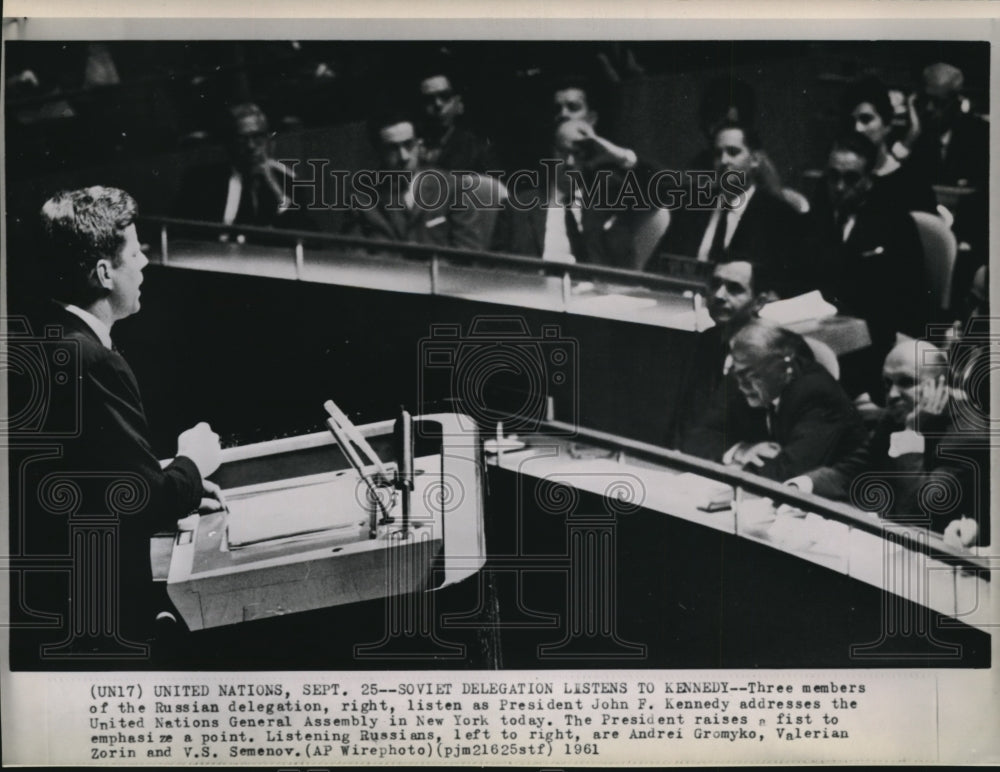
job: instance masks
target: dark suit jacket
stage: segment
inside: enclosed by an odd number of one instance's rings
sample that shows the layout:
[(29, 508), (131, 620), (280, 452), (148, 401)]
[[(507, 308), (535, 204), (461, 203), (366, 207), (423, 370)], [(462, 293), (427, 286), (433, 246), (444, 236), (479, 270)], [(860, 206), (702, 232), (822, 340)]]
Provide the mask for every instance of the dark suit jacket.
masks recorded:
[(807, 254), (808, 264), (801, 267), (809, 276), (809, 283), (823, 291), (824, 296), (845, 313), (865, 319), (868, 324), (874, 348), (883, 355), (893, 343), (896, 331), (923, 338), (930, 306), (924, 277), (923, 252), (914, 223), (906, 209), (878, 207), (869, 202), (862, 207), (846, 242), (827, 203), (821, 198), (808, 216), (811, 244)]
[(841, 387), (821, 365), (810, 362), (797, 379), (784, 388), (769, 433), (764, 410), (749, 407), (731, 376), (724, 379), (703, 419), (691, 431), (681, 450), (719, 462), (724, 453), (738, 442), (754, 443), (772, 440), (781, 446), (781, 452), (762, 467), (748, 466), (746, 470), (781, 482), (822, 464), (832, 464), (854, 451), (866, 440), (866, 434), (860, 417)]
[[(139, 641), (149, 636), (155, 614), (167, 606), (163, 590), (152, 585), (149, 537), (159, 530), (175, 530), (176, 520), (197, 509), (202, 493), (202, 480), (196, 465), (187, 457), (179, 457), (163, 470), (148, 441), (148, 428), (139, 389), (133, 373), (121, 355), (106, 348), (82, 319), (53, 304), (45, 321), (62, 332), (60, 337), (50, 339), (47, 344), (66, 352), (49, 374), (53, 379), (46, 393), (63, 395), (46, 406), (48, 426), (77, 426), (77, 434), (59, 439), (61, 455), (42, 464), (32, 485), (44, 488), (44, 474), (67, 480), (80, 492), (74, 511), (56, 513), (43, 497), (33, 498), (30, 490), (22, 492), (37, 509), (30, 513), (26, 527), (56, 554), (76, 554), (77, 547), (68, 541), (69, 524), (80, 517), (107, 519), (117, 514), (117, 564), (106, 567), (115, 571), (114, 591), (120, 591), (120, 631), (128, 640)], [(60, 377), (68, 373), (78, 376), (69, 397)]]
[(489, 142), (468, 129), (457, 125), (437, 151), (436, 156), (430, 165), (443, 169), (484, 174), (489, 171), (495, 171), (501, 168)]
[(952, 136), (946, 152), (942, 158), (940, 137), (925, 131), (920, 135), (906, 163), (911, 164), (920, 169), (921, 174), (933, 184), (956, 185), (962, 180), (971, 187), (982, 187), (987, 184), (989, 171), (989, 124), (973, 114), (958, 114), (952, 129)]
[(453, 173), (432, 167), (414, 177), (414, 197), (417, 203), (411, 210), (402, 205), (401, 192), (386, 184), (374, 191), (357, 191), (356, 202), (367, 203), (369, 198), (374, 206), (357, 206), (349, 213), (344, 230), (348, 234), (370, 238), (480, 250), (488, 249), (491, 240), (499, 206), (476, 206), (477, 201), (492, 204), (492, 182), (487, 177), (477, 177), (476, 188), (466, 196), (459, 196), (459, 182)]
[[(293, 201), (293, 207), (279, 213), (279, 201), (267, 184), (260, 185), (257, 192), (258, 197), (257, 210), (253, 211), (248, 182), (244, 179), (240, 204), (233, 225), (244, 225), (293, 229), (314, 229), (314, 224), (307, 210), (309, 203), (321, 204), (320, 193), (317, 189), (314, 202), (310, 202), (306, 191), (292, 185), (292, 177), (276, 166), (274, 172), (288, 197)], [(193, 168), (185, 175), (171, 212), (174, 217), (221, 223), (225, 213), (232, 167), (227, 162)]]
[[(742, 257), (772, 266), (778, 278), (796, 261), (801, 259), (802, 243), (802, 220), (800, 215), (786, 202), (757, 187), (740, 219), (727, 250), (727, 256)], [(678, 208), (671, 211), (671, 222), (655, 250), (650, 267), (655, 270), (657, 255), (673, 255), (696, 258), (712, 215), (715, 204), (709, 209)], [(794, 287), (782, 288), (782, 295), (790, 294)]]
[[(633, 169), (625, 173), (614, 172), (608, 180), (607, 191), (609, 201), (615, 203), (622, 194), (621, 207), (584, 207), (581, 212), (581, 226), (577, 234), (569, 234), (572, 251), (578, 263), (592, 264), (629, 269), (638, 269), (633, 241), (637, 226), (642, 217), (649, 214), (649, 208), (635, 207), (629, 196), (621, 193), (636, 184), (645, 196), (645, 186), (654, 171), (649, 165), (640, 161)], [(545, 189), (527, 188), (511, 192), (511, 198), (499, 216), (491, 248), (496, 251), (542, 258), (544, 250), (548, 195)], [(625, 188), (626, 175), (630, 175), (629, 188)]]
[(713, 395), (719, 390), (724, 379), (723, 368), (729, 349), (723, 340), (720, 327), (716, 325), (698, 334), (691, 355), (685, 363), (676, 403), (672, 406), (673, 414), (669, 423), (666, 440), (667, 447), (684, 448), (689, 434), (702, 418), (712, 402)]
[[(808, 475), (813, 481), (815, 494), (829, 498), (848, 501), (863, 510), (871, 510), (873, 500), (885, 502), (879, 514), (888, 517), (905, 518), (911, 522), (925, 520), (927, 525), (941, 533), (952, 520), (964, 515), (979, 522), (979, 543), (989, 544), (989, 438), (973, 431), (960, 431), (946, 415), (935, 431), (922, 426), (925, 441), (924, 452), (904, 454), (894, 458), (889, 456), (891, 435), (899, 430), (889, 417), (882, 418), (868, 441), (835, 464), (810, 471)], [(872, 497), (873, 484), (882, 490)], [(884, 496), (885, 485), (891, 492), (891, 497)]]
[(876, 210), (896, 208), (908, 211), (921, 211), (937, 213), (937, 199), (932, 187), (918, 166), (904, 163), (900, 168), (890, 174), (874, 177), (872, 188), (869, 194), (869, 205)]

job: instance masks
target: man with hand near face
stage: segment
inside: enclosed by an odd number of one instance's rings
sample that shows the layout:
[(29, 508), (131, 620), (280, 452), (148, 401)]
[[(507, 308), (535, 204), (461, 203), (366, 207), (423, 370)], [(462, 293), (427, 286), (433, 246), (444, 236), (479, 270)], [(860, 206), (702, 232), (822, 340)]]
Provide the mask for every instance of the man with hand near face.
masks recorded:
[(943, 533), (955, 545), (969, 546), (978, 540), (985, 545), (989, 537), (989, 440), (972, 427), (960, 428), (960, 414), (948, 384), (946, 355), (928, 341), (906, 340), (896, 345), (886, 357), (882, 372), (886, 384), (887, 408), (869, 441), (837, 462), (811, 470), (787, 482), (805, 492), (849, 502), (864, 510), (871, 506), (865, 488), (874, 485), (891, 490), (883, 516), (923, 524)]
[(987, 186), (989, 167), (989, 124), (981, 118), (963, 110), (964, 75), (961, 70), (947, 63), (939, 62), (929, 66), (923, 71), (920, 91), (912, 97), (915, 109), (911, 113), (912, 126), (907, 144), (913, 149), (908, 153), (904, 147), (899, 152), (906, 163), (914, 165), (934, 184), (980, 188)]
[[(622, 193), (627, 182), (643, 195), (653, 169), (640, 161), (633, 150), (621, 147), (596, 133), (592, 124), (584, 118), (568, 118), (557, 123), (553, 136), (552, 157), (539, 177), (540, 185), (511, 190), (508, 203), (498, 221), (493, 243), (494, 251), (534, 256), (553, 261), (585, 263), (632, 269), (638, 268), (633, 240), (638, 219), (649, 213), (649, 209), (634, 205), (637, 199)], [(594, 195), (589, 201), (584, 196), (583, 186), (589, 186)]]
[(728, 386), (725, 402), (714, 405), (692, 433), (692, 440), (684, 450), (726, 464), (732, 464), (770, 479), (783, 480), (821, 464), (834, 463), (863, 444), (866, 435), (860, 417), (837, 382), (813, 357), (811, 349), (801, 336), (765, 320), (752, 320), (735, 333), (730, 342), (732, 365), (726, 377)]
[(294, 174), (288, 167), (271, 157), (273, 149), (273, 135), (270, 131), (266, 115), (255, 103), (233, 105), (227, 112), (227, 138), (228, 162), (195, 168), (184, 180), (174, 208), (174, 214), (178, 217), (226, 224), (301, 229), (311, 228), (313, 224), (303, 204), (295, 200), (296, 196), (305, 198), (305, 192), (296, 188)]

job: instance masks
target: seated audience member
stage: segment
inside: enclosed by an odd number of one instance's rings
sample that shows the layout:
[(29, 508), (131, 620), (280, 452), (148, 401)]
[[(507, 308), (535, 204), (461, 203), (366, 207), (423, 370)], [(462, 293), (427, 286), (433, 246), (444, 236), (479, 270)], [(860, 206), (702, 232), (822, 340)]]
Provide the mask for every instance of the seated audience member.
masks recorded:
[(730, 341), (732, 365), (722, 385), (724, 399), (713, 403), (690, 433), (681, 450), (727, 464), (734, 464), (754, 473), (776, 480), (784, 480), (817, 466), (835, 463), (858, 448), (865, 440), (865, 431), (860, 417), (843, 390), (826, 369), (816, 362), (811, 350), (802, 337), (765, 320), (753, 320), (744, 325)]
[(665, 234), (655, 249), (651, 267), (655, 269), (658, 254), (694, 257), (702, 261), (718, 262), (729, 255), (771, 265), (781, 271), (801, 257), (801, 220), (797, 212), (782, 198), (760, 184), (760, 142), (754, 131), (740, 124), (723, 123), (714, 134), (714, 183), (706, 201), (685, 201), (685, 207), (671, 210), (671, 221)]
[(816, 468), (787, 482), (808, 492), (834, 499), (847, 500), (861, 509), (870, 509), (869, 485), (891, 488), (882, 516), (923, 523), (968, 547), (975, 541), (978, 529), (981, 543), (988, 543), (989, 507), (989, 442), (985, 433), (961, 426), (960, 411), (954, 410), (954, 397), (947, 381), (948, 365), (943, 351), (926, 341), (906, 340), (896, 345), (885, 359), (883, 374), (888, 388), (887, 409), (868, 442), (835, 463)]
[(888, 91), (882, 82), (874, 77), (868, 77), (850, 84), (841, 99), (841, 113), (850, 129), (866, 137), (876, 147), (876, 158), (872, 171), (872, 184), (869, 199), (873, 206), (889, 205), (912, 211), (937, 212), (937, 200), (929, 182), (920, 176), (919, 167), (913, 164), (904, 164), (891, 153), (889, 144), (893, 128), (892, 123), (894, 112)]
[[(539, 175), (540, 186), (512, 190), (508, 204), (500, 215), (493, 241), (495, 251), (540, 257), (546, 260), (587, 263), (624, 268), (637, 268), (633, 239), (638, 219), (649, 213), (648, 209), (632, 206), (633, 198), (622, 195), (626, 184), (643, 191), (652, 171), (648, 165), (639, 161), (634, 151), (620, 147), (596, 134), (591, 123), (581, 118), (572, 118), (559, 123), (554, 131), (553, 153), (555, 157)], [(584, 186), (595, 193), (591, 200), (584, 199)], [(611, 170), (611, 176), (601, 180), (603, 170)], [(594, 185), (600, 179), (604, 184)]]
[(986, 418), (990, 415), (990, 360), (993, 341), (990, 335), (988, 268), (984, 265), (976, 271), (962, 299), (959, 317), (948, 331), (944, 345), (948, 355), (950, 379), (954, 399), (967, 403), (967, 409), (978, 413), (981, 417)]
[(563, 122), (571, 120), (583, 120), (592, 127), (596, 127), (599, 115), (591, 92), (592, 88), (584, 79), (567, 77), (555, 83), (552, 87), (552, 99), (551, 103), (553, 118), (553, 125), (556, 127)]
[(422, 141), (417, 132), (417, 124), (407, 113), (389, 111), (369, 121), (370, 136), (381, 160), (381, 169), (373, 172), (369, 187), (357, 187), (352, 195), (353, 206), (345, 225), (346, 232), (371, 238), (481, 250), (488, 248), (500, 203), (494, 186), (483, 183), (490, 178), (477, 178), (471, 188), (464, 185), (464, 177), (457, 172), (448, 172), (421, 163)]
[(947, 63), (935, 63), (924, 69), (921, 91), (916, 95), (915, 119), (919, 125), (912, 127), (911, 134), (915, 136), (907, 162), (920, 170), (921, 175), (936, 185), (967, 186), (981, 188), (987, 185), (989, 168), (989, 127), (985, 120), (963, 110), (963, 95), (964, 77), (961, 70)]
[(733, 335), (755, 316), (760, 307), (777, 298), (767, 269), (760, 265), (738, 259), (719, 263), (714, 266), (707, 299), (707, 309), (715, 325), (698, 334), (693, 350), (686, 363), (674, 412), (674, 418), (667, 434), (669, 447), (683, 447), (689, 430), (703, 415), (713, 399), (720, 399), (726, 360), (729, 354), (729, 343)]
[(271, 157), (273, 146), (266, 116), (256, 104), (246, 103), (232, 106), (228, 112), (228, 139), (229, 161), (193, 169), (184, 178), (174, 208), (174, 214), (179, 217), (232, 225), (269, 226), (293, 229), (311, 228), (312, 224), (306, 209), (307, 197), (294, 184), (294, 174), (288, 167)]
[(867, 322), (872, 344), (866, 351), (843, 362), (843, 381), (846, 389), (853, 396), (867, 391), (877, 402), (882, 390), (878, 374), (881, 361), (893, 344), (898, 331), (916, 338), (924, 333), (929, 307), (925, 285), (922, 249), (913, 219), (904, 208), (870, 199), (877, 149), (861, 134), (847, 134), (835, 141), (828, 156), (824, 185), (806, 218), (809, 242), (800, 267), (803, 284), (821, 289), (825, 298), (835, 304), (842, 313), (862, 318)]
[(423, 164), (447, 170), (474, 172), (483, 174), (500, 168), (489, 142), (463, 125), (465, 106), (462, 93), (457, 90), (455, 76), (442, 70), (430, 72), (420, 80), (419, 91), (423, 115), (420, 128), (422, 140), (421, 157)]
[[(54, 427), (77, 426), (76, 434), (61, 435), (59, 454), (40, 466), (48, 475), (67, 479), (79, 498), (77, 511), (88, 517), (111, 517), (114, 499), (126, 513), (117, 517), (112, 564), (99, 568), (121, 579), (109, 588), (116, 593), (101, 610), (102, 634), (140, 643), (152, 635), (157, 612), (169, 608), (163, 585), (152, 583), (149, 538), (159, 530), (175, 530), (177, 521), (201, 507), (206, 511), (221, 509), (219, 486), (205, 479), (220, 465), (219, 437), (203, 422), (179, 435), (174, 459), (163, 468), (152, 446), (138, 383), (128, 363), (114, 348), (111, 335), (117, 322), (139, 312), (143, 268), (148, 264), (135, 233), (136, 202), (123, 190), (96, 186), (57, 194), (45, 203), (41, 215), (46, 273), (53, 301), (43, 322), (60, 330), (61, 336), (50, 341), (65, 351), (68, 360), (52, 372), (53, 381), (42, 392), (67, 396), (58, 379), (67, 372), (76, 373), (76, 399), (57, 400), (46, 406), (47, 417)], [(44, 525), (43, 542), (55, 545), (47, 551), (57, 555), (76, 548), (66, 544), (72, 517), (55, 518), (50, 510), (30, 519), (35, 528)]]

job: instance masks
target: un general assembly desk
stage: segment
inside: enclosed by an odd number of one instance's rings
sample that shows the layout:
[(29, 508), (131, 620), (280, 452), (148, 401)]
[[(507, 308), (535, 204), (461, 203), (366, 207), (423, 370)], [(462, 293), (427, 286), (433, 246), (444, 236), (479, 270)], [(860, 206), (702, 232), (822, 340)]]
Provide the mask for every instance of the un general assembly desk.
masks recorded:
[[(394, 611), (380, 599), (192, 632), (179, 645), (178, 666), (248, 667), (784, 667), (987, 666), (990, 636), (973, 612), (988, 600), (988, 570), (920, 537), (895, 537), (853, 511), (843, 516), (775, 513), (773, 491), (746, 483), (730, 509), (704, 513), (685, 491), (706, 492), (704, 477), (719, 479), (720, 468), (660, 450), (684, 362), (706, 318), (693, 294), (702, 284), (578, 266), (552, 266), (528, 259), (424, 250), (345, 239), (314, 244), (309, 234), (261, 234), (271, 244), (182, 235), (177, 224), (157, 222), (143, 231), (154, 252), (143, 289), (143, 313), (122, 323), (120, 341), (144, 388), (148, 411), (162, 447), (193, 421), (208, 420), (230, 446), (321, 430), (316, 408), (332, 397), (359, 422), (385, 419), (404, 405), (415, 413), (458, 411), (482, 429), (502, 423), (501, 454), (486, 456), (484, 524), (487, 562), (481, 571), (432, 596), (427, 626), (385, 633)], [(864, 344), (855, 320), (832, 320), (803, 329), (843, 354)], [(895, 570), (935, 580), (915, 594)], [(513, 432), (531, 438), (524, 448), (504, 444)], [(597, 431), (575, 435), (576, 425)]]

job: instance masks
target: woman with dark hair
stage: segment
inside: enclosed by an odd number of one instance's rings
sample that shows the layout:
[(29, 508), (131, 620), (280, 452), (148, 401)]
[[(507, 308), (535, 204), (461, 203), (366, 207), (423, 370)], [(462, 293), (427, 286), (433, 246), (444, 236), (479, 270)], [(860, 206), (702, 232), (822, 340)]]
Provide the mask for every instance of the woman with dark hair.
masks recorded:
[(848, 129), (864, 136), (875, 145), (877, 152), (873, 173), (873, 184), (869, 197), (870, 202), (879, 206), (883, 204), (911, 211), (922, 211), (937, 213), (937, 201), (931, 185), (913, 167), (898, 160), (890, 150), (894, 112), (887, 88), (879, 79), (870, 76), (849, 84), (841, 100), (841, 112)]

